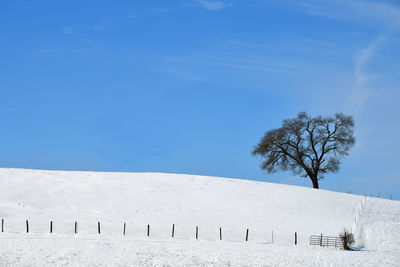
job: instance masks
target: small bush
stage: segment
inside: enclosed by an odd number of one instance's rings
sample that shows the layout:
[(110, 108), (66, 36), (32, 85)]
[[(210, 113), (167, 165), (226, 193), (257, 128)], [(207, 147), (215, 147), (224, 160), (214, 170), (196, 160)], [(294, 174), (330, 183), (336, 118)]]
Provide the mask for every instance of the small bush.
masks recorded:
[(350, 250), (352, 246), (355, 242), (354, 236), (351, 232), (346, 229), (344, 229), (340, 234), (339, 232), (339, 237), (343, 243), (343, 248), (346, 250)]

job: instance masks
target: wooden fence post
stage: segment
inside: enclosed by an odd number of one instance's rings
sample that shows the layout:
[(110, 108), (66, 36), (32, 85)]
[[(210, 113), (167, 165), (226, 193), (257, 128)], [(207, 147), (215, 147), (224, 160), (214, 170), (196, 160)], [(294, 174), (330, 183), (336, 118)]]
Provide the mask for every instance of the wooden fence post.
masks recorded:
[(297, 245), (297, 232), (295, 232), (295, 245)]
[(1, 232), (4, 232), (4, 219), (2, 219), (1, 228)]
[(100, 228), (100, 222), (98, 222), (98, 234), (100, 234), (101, 233)]
[(77, 234), (78, 232), (78, 224), (75, 220), (74, 227), (74, 233)]
[(126, 224), (124, 221), (123, 228), (123, 235), (127, 234), (126, 233)]
[(219, 231), (219, 235), (221, 241), (222, 239), (222, 229), (220, 226)]
[(50, 234), (53, 233), (53, 223), (54, 222), (50, 221)]
[(246, 233), (246, 243), (248, 240), (249, 228), (248, 230), (247, 228)]
[(26, 233), (29, 233), (29, 224), (27, 219), (26, 222)]
[(150, 225), (147, 225), (147, 237), (149, 237), (150, 233)]
[(272, 243), (274, 243), (274, 233), (272, 229), (271, 238)]
[(322, 246), (322, 242), (323, 234), (321, 232), (320, 242), (320, 246)]
[(198, 238), (198, 226), (196, 226), (196, 235), (195, 236), (197, 240)]
[(173, 223), (172, 228), (172, 235), (171, 235), (173, 239), (174, 237), (175, 226)]

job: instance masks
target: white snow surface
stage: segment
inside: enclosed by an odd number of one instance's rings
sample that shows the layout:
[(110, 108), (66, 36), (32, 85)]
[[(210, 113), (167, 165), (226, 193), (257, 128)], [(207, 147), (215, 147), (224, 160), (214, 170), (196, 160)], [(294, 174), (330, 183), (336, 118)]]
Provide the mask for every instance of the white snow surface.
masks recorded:
[[(0, 232), (0, 266), (205, 266), (400, 266), (400, 202), (343, 193), (286, 185), (235, 179), (191, 175), (156, 173), (116, 173), (53, 171), (2, 168), (0, 172), (0, 218), (4, 219), (4, 232)], [(355, 235), (358, 249), (351, 251), (308, 245), (310, 235), (322, 235), (336, 236), (344, 228), (351, 229)], [(53, 234), (49, 233), (49, 221), (53, 221)], [(78, 222), (78, 233), (74, 235), (74, 222)], [(97, 233), (97, 222), (101, 222), (101, 234)], [(298, 244), (294, 245), (294, 232), (298, 234)], [(171, 237), (172, 224), (175, 224), (175, 237)], [(196, 226), (198, 226), (198, 240), (194, 239)], [(29, 233), (26, 233), (26, 220), (29, 220)], [(150, 236), (147, 238), (147, 225), (150, 225)], [(248, 242), (244, 241), (249, 228)], [(222, 242), (218, 234), (222, 228)], [(126, 235), (122, 234), (126, 222)]]

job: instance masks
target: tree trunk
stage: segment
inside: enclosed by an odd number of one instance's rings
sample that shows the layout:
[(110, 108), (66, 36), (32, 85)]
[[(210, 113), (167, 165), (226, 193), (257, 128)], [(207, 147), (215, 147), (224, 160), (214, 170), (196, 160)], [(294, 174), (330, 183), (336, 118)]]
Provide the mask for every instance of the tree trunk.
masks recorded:
[(315, 189), (319, 189), (318, 181), (317, 177), (310, 177), (310, 178), (312, 182), (314, 190)]

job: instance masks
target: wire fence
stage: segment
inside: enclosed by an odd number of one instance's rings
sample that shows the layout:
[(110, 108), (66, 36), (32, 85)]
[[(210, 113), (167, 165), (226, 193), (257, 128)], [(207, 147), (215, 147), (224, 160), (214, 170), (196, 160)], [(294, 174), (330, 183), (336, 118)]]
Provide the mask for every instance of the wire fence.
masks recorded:
[(141, 225), (124, 222), (122, 223), (103, 223), (99, 221), (95, 222), (89, 222), (85, 221), (81, 222), (75, 221), (69, 223), (51, 220), (46, 223), (27, 220), (22, 221), (1, 219), (1, 233), (6, 234), (40, 234), (70, 236), (114, 236), (142, 238), (144, 237), (148, 238), (153, 237), (158, 238), (187, 239), (217, 241), (242, 242), (250, 242), (264, 244), (272, 244), (274, 241), (274, 235), (273, 231), (263, 231), (247, 228), (241, 230), (229, 228), (225, 229), (221, 227), (214, 229), (207, 227), (201, 228), (198, 226), (190, 227), (186, 225), (173, 224), (168, 227), (159, 225), (153, 226), (149, 224), (145, 225)]
[[(11, 220), (1, 219), (1, 226), (0, 239), (18, 238), (14, 236), (8, 236), (5, 234), (28, 234), (30, 238), (42, 239), (51, 238), (70, 238), (74, 236), (82, 238), (99, 238), (101, 235), (101, 239), (114, 238), (118, 236), (127, 240), (139, 240), (153, 238), (165, 240), (198, 240), (211, 241), (238, 242), (244, 243), (248, 242), (260, 244), (274, 244), (278, 238), (278, 243), (283, 244), (290, 244), (299, 245), (299, 234), (295, 232), (289, 237), (287, 233), (278, 235), (272, 231), (261, 231), (258, 229), (245, 228), (241, 230), (229, 228), (216, 227), (214, 230), (208, 227), (202, 228), (198, 226), (187, 227), (187, 225), (173, 224), (168, 227), (159, 225), (153, 226), (149, 224), (145, 225), (141, 225), (124, 222), (120, 223), (112, 223), (92, 222), (82, 221), (84, 222), (73, 221), (69, 223), (57, 221), (49, 221), (45, 223), (37, 221), (33, 223), (29, 220)], [(325, 247), (344, 247), (339, 237), (325, 236), (321, 235), (311, 235), (309, 241), (308, 245), (317, 245)], [(307, 244), (306, 238), (303, 238), (303, 244)]]

